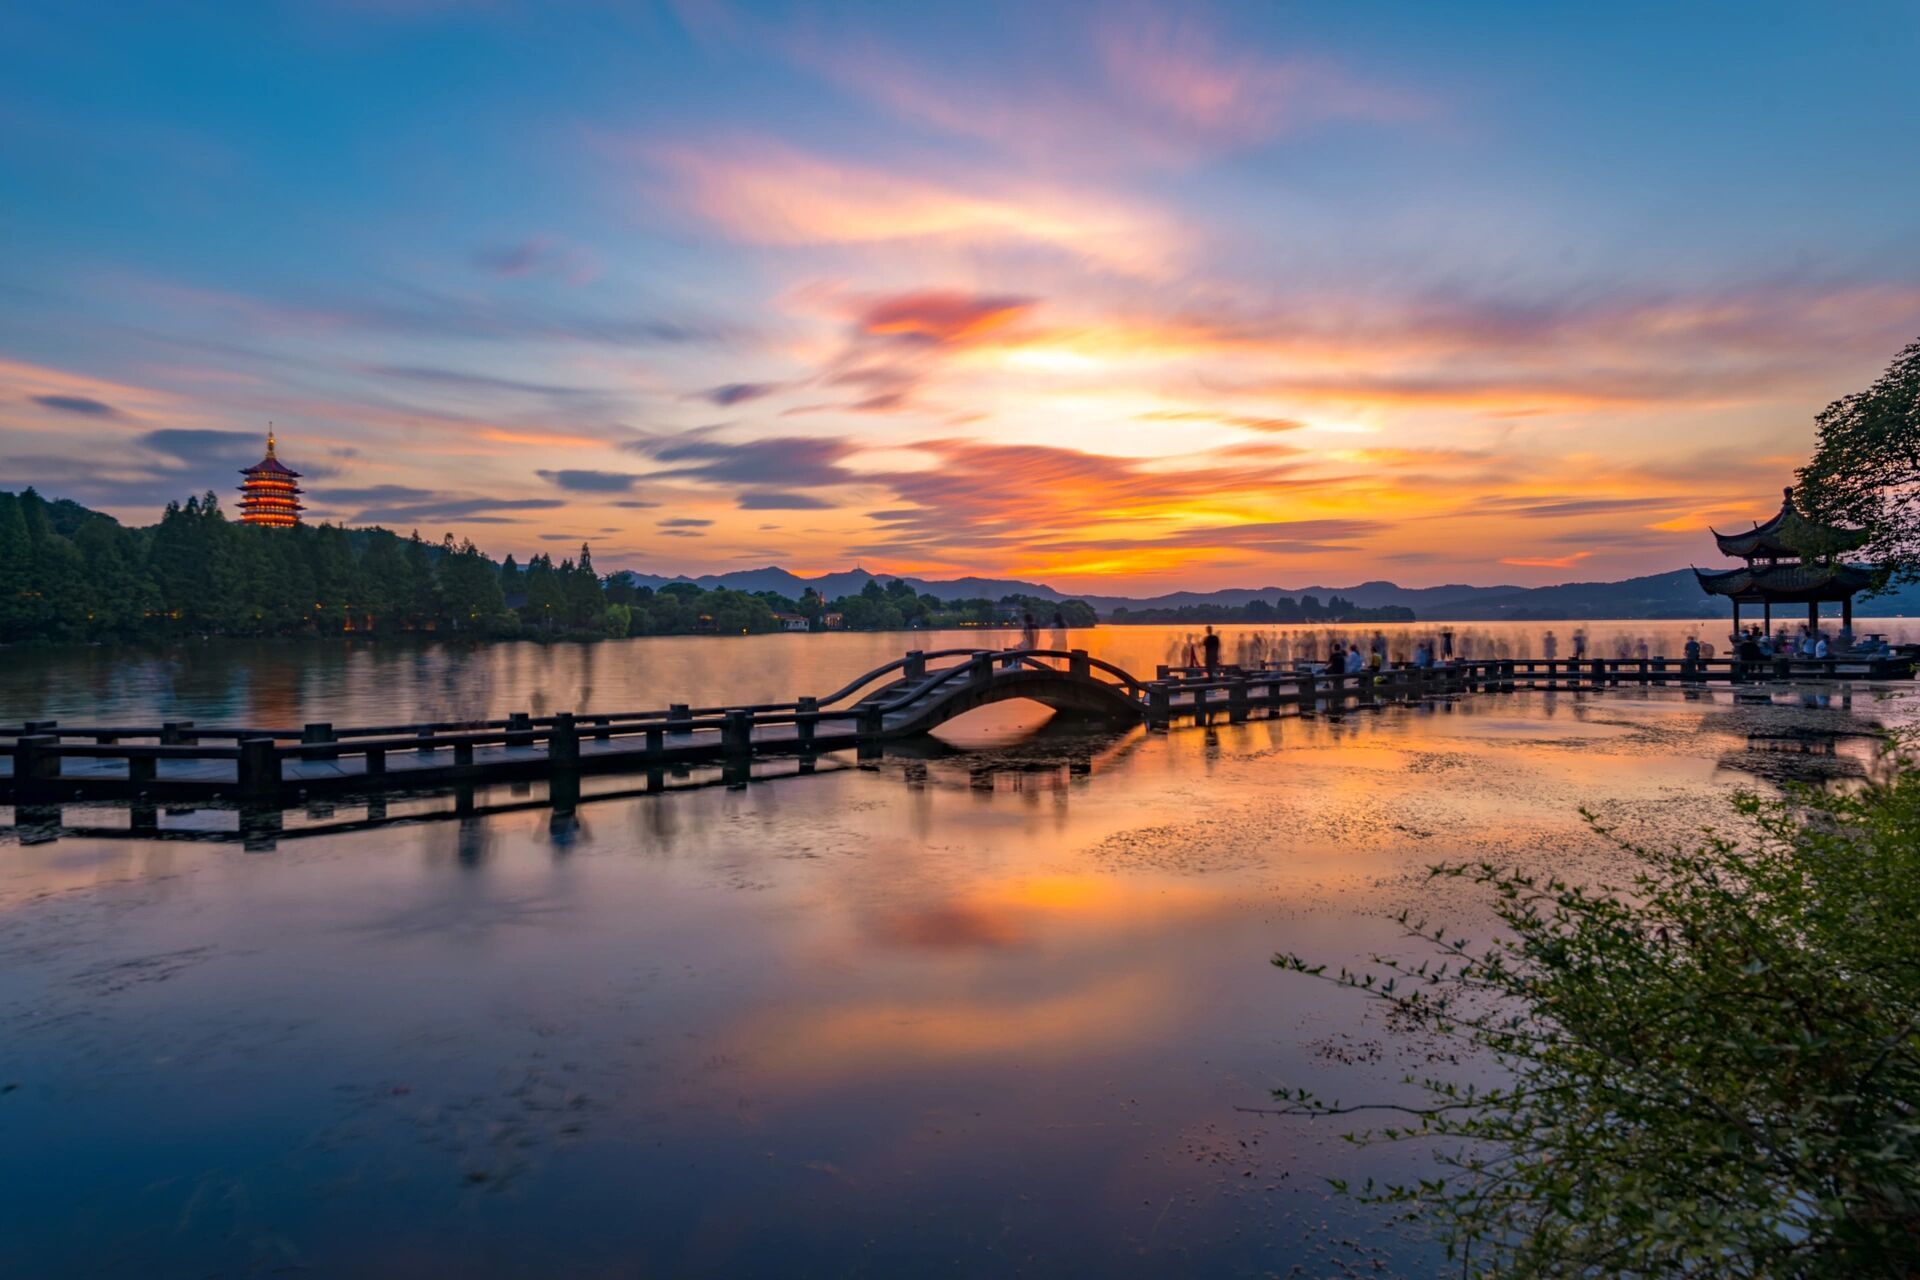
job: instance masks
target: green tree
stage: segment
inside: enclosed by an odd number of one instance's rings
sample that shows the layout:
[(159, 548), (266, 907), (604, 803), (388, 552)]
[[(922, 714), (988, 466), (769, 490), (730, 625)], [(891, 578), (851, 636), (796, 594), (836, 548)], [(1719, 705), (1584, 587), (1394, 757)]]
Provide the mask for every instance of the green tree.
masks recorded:
[(564, 563), (562, 569), (565, 620), (568, 626), (575, 629), (599, 629), (605, 618), (606, 598), (592, 563), (590, 547), (582, 543), (580, 564)]
[(1799, 504), (1817, 520), (1866, 528), (1870, 537), (1862, 553), (1878, 567), (1876, 587), (1920, 580), (1920, 344), (1919, 340), (1903, 349), (1872, 387), (1833, 402), (1816, 418), (1817, 444), (1813, 458), (1799, 471)]
[[(1376, 957), (1373, 972), (1333, 974), (1292, 954), (1275, 957), (1281, 968), (1335, 983), (1383, 1004), (1393, 1025), (1467, 1043), (1504, 1068), (1505, 1081), (1485, 1091), (1443, 1080), (1420, 1080), (1427, 1098), (1392, 1127), (1354, 1134), (1361, 1141), (1439, 1140), (1441, 1176), (1398, 1186), (1358, 1188), (1362, 1197), (1402, 1206), (1443, 1230), (1466, 1276), (1909, 1277), (1920, 1259), (1920, 928), (1920, 765), (1910, 740), (1894, 748), (1885, 778), (1852, 794), (1805, 791), (1784, 800), (1740, 799), (1755, 836), (1666, 851), (1617, 841), (1640, 865), (1629, 886), (1588, 886), (1485, 864), (1435, 867), (1434, 876), (1465, 880), (1489, 890), (1506, 935), (1479, 946), (1407, 915), (1401, 923), (1437, 953), (1421, 964)], [(1282, 1110), (1319, 1117), (1361, 1111), (1287, 1088)]]

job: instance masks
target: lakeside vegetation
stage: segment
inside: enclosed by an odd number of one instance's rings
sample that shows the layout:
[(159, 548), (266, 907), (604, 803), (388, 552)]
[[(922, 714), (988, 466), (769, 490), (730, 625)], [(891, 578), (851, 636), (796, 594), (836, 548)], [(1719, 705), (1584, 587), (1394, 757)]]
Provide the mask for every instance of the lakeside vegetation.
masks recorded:
[(1744, 796), (1735, 803), (1755, 835), (1666, 850), (1608, 836), (1637, 862), (1628, 885), (1581, 884), (1489, 863), (1435, 866), (1432, 877), (1470, 881), (1490, 893), (1505, 935), (1480, 944), (1406, 913), (1400, 923), (1435, 954), (1419, 963), (1376, 955), (1374, 972), (1332, 972), (1290, 953), (1274, 962), (1379, 1002), (1393, 1027), (1466, 1046), (1501, 1067), (1505, 1082), (1484, 1090), (1442, 1079), (1412, 1079), (1424, 1102), (1346, 1106), (1292, 1088), (1278, 1091), (1285, 1112), (1322, 1118), (1382, 1109), (1403, 1117), (1393, 1126), (1351, 1134), (1356, 1142), (1435, 1142), (1439, 1175), (1400, 1185), (1336, 1186), (1439, 1227), (1463, 1276), (1906, 1277), (1920, 1258), (1920, 929), (1920, 744), (1912, 736), (1892, 744), (1881, 779), (1850, 793), (1798, 788), (1781, 800)]
[(141, 641), (207, 636), (242, 637), (436, 632), (484, 638), (593, 638), (645, 635), (768, 633), (790, 628), (782, 614), (804, 618), (810, 629), (889, 630), (929, 627), (1018, 626), (1023, 611), (1049, 627), (1057, 614), (1070, 627), (1094, 626), (1094, 610), (1080, 601), (1055, 602), (1027, 596), (949, 601), (917, 594), (904, 582), (871, 582), (858, 594), (826, 601), (810, 590), (799, 599), (671, 582), (655, 591), (624, 571), (601, 578), (584, 543), (577, 559), (536, 555), (523, 567), (510, 555), (497, 564), (468, 541), (436, 543), (378, 528), (351, 529), (329, 524), (264, 529), (229, 520), (213, 493), (169, 505), (157, 525), (134, 529), (69, 500), (48, 500), (31, 490), (0, 494), (0, 642)]

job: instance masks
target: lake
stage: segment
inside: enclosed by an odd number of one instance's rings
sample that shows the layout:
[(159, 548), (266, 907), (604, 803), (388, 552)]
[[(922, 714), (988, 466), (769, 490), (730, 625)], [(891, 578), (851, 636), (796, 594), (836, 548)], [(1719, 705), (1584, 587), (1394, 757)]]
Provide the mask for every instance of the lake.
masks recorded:
[[(167, 812), (152, 840), (73, 833), (126, 822), (111, 806), (66, 806), (56, 829), (0, 818), (0, 1274), (25, 1276), (398, 1275), (1062, 1275), (1436, 1273), (1434, 1242), (1328, 1194), (1324, 1178), (1426, 1172), (1420, 1152), (1351, 1149), (1332, 1126), (1258, 1114), (1275, 1084), (1394, 1101), (1405, 1071), (1476, 1077), (1485, 1067), (1393, 1034), (1346, 996), (1269, 966), (1279, 948), (1347, 964), (1403, 947), (1388, 916), (1409, 905), (1483, 932), (1488, 915), (1471, 887), (1426, 885), (1429, 862), (1483, 856), (1591, 876), (1624, 875), (1626, 862), (1583, 826), (1582, 804), (1638, 836), (1725, 826), (1732, 791), (1867, 768), (1873, 733), (1920, 719), (1913, 689), (1784, 691), (1765, 705), (1667, 689), (1477, 695), (1414, 707), (1155, 732), (1084, 733), (1016, 703), (987, 709), (928, 743), (727, 786), (715, 770), (683, 770), (663, 794), (633, 794), (634, 779), (590, 777), (572, 814), (546, 809), (540, 785), (488, 789), (464, 815), (444, 795), (392, 799), (381, 822), (353, 799), (289, 812), (276, 839), (248, 848), (230, 811)], [(162, 652), (12, 651), (0, 673), (0, 719), (299, 724), (769, 700), (827, 691), (904, 650), (996, 640), (976, 634), (640, 639), (594, 645), (208, 644)], [(1187, 629), (1101, 628), (1071, 641), (1139, 673), (1180, 656)], [(1656, 652), (1726, 628), (1710, 623), (1585, 623), (1597, 651), (1645, 637)], [(1456, 639), (1538, 654), (1548, 625), (1465, 624)], [(1829, 732), (1833, 755), (1777, 752), (1765, 735), (1787, 728)], [(1267, 631), (1262, 643), (1323, 644), (1324, 631)], [(1252, 633), (1227, 627), (1228, 654)]]

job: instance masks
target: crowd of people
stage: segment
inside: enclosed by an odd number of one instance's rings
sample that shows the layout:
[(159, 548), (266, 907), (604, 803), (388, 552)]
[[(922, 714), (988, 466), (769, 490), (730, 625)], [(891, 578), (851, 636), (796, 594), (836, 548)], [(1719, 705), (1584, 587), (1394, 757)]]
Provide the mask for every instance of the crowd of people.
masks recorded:
[(1886, 657), (1891, 655), (1891, 646), (1885, 635), (1869, 637), (1864, 646), (1856, 642), (1850, 627), (1843, 627), (1831, 640), (1824, 629), (1815, 629), (1802, 625), (1796, 636), (1784, 627), (1771, 634), (1759, 626), (1752, 626), (1730, 637), (1737, 657), (1744, 661), (1765, 661), (1781, 655), (1804, 658), (1824, 659), (1845, 654), (1858, 657)]
[[(1604, 658), (1646, 661), (1671, 657), (1697, 661), (1716, 657), (1716, 645), (1690, 634), (1680, 653), (1672, 650), (1675, 635), (1659, 638), (1621, 632), (1596, 643), (1584, 628), (1573, 629), (1565, 641), (1550, 627), (1542, 635), (1437, 625), (1433, 629), (1360, 632), (1333, 629), (1241, 630), (1225, 637), (1212, 627), (1169, 642), (1167, 666), (1210, 671), (1227, 664), (1245, 671), (1300, 667), (1351, 674), (1407, 666), (1424, 669), (1462, 661), (1542, 658), (1547, 660)], [(1756, 626), (1729, 637), (1729, 653), (1748, 661), (1762, 661), (1784, 652), (1798, 657), (1887, 656), (1892, 651), (1885, 637), (1872, 638), (1873, 651), (1862, 651), (1846, 627), (1835, 635), (1802, 626), (1797, 636), (1782, 628), (1773, 636)]]

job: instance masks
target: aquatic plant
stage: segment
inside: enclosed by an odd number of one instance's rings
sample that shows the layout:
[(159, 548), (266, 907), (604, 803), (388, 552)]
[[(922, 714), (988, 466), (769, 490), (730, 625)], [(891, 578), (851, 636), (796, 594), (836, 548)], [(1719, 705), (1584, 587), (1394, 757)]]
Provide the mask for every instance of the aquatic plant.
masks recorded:
[(1478, 944), (1408, 913), (1401, 924), (1438, 954), (1418, 962), (1375, 955), (1369, 972), (1333, 971), (1289, 953), (1274, 958), (1279, 968), (1331, 982), (1384, 1005), (1394, 1023), (1468, 1042), (1501, 1068), (1496, 1088), (1410, 1077), (1418, 1102), (1345, 1105), (1296, 1088), (1275, 1091), (1284, 1113), (1323, 1117), (1387, 1110), (1406, 1119), (1347, 1135), (1357, 1143), (1434, 1141), (1438, 1175), (1403, 1184), (1334, 1185), (1437, 1226), (1463, 1276), (1912, 1276), (1920, 1266), (1920, 763), (1911, 738), (1893, 744), (1875, 782), (1846, 793), (1799, 789), (1780, 799), (1745, 795), (1734, 801), (1751, 834), (1668, 849), (1635, 843), (1586, 818), (1636, 862), (1628, 885), (1585, 885), (1484, 862), (1433, 867), (1432, 877), (1470, 882), (1490, 892), (1505, 934)]

